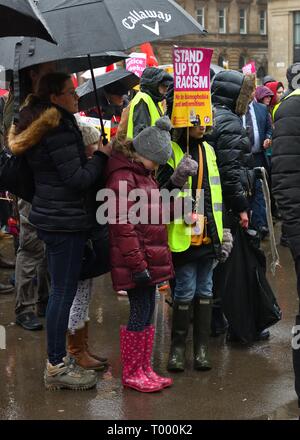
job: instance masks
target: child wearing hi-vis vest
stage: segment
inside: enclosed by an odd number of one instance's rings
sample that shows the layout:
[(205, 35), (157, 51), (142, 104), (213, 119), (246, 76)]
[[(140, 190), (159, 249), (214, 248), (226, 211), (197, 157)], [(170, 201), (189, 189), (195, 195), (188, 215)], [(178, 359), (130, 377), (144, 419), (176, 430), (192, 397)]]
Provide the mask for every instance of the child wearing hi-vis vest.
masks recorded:
[[(174, 189), (183, 189), (177, 197), (184, 197), (186, 192), (192, 196), (194, 203), (192, 215), (184, 220), (178, 220), (168, 226), (168, 240), (172, 255), (175, 272), (175, 282), (173, 288), (173, 312), (171, 342), (171, 346), (168, 364), (168, 371), (185, 371), (185, 361), (186, 341), (191, 320), (191, 312), (193, 307), (193, 325), (194, 369), (199, 370), (211, 370), (211, 364), (208, 349), (211, 322), (212, 302), (213, 272), (219, 261), (224, 261), (232, 249), (232, 238), (229, 230), (223, 231), (222, 212), (222, 191), (215, 153), (212, 147), (202, 139), (205, 132), (205, 127), (197, 126), (189, 129), (189, 140), (187, 141), (187, 129), (181, 129), (173, 130), (173, 139), (177, 140), (172, 143), (173, 155), (166, 165), (160, 168), (158, 175), (158, 179), (161, 188)], [(190, 173), (191, 168), (199, 169), (196, 173)]]

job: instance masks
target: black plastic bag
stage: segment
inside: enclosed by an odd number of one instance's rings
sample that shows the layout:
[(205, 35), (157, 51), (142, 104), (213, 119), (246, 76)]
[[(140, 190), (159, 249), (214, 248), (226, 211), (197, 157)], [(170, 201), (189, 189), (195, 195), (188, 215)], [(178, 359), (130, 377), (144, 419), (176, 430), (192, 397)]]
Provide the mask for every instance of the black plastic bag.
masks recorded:
[(98, 277), (109, 272), (110, 272), (109, 243), (109, 234), (108, 225), (98, 225), (96, 229), (96, 234), (92, 234), (92, 237), (87, 242), (85, 246), (83, 261), (81, 269), (80, 280)]
[(31, 203), (35, 192), (35, 187), (33, 173), (24, 155), (20, 156), (15, 156), (9, 153), (5, 149), (0, 152), (0, 188), (3, 190), (8, 191), (12, 194), (30, 203)]
[(251, 236), (251, 231), (245, 231), (239, 227), (236, 232), (233, 250), (228, 260), (224, 265), (220, 265), (218, 277), (219, 283), (223, 279), (221, 291), (222, 304), (224, 313), (229, 323), (230, 329), (234, 336), (243, 343), (249, 343), (253, 342), (261, 331), (277, 323), (281, 318), (281, 311), (271, 287), (266, 277), (266, 259), (264, 253), (258, 248), (255, 234)]

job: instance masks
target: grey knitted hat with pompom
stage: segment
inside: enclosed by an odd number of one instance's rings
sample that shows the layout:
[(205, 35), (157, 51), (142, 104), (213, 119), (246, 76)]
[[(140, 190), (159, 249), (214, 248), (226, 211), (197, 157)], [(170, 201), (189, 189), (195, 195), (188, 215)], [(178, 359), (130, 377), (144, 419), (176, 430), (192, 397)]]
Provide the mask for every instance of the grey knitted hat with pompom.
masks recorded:
[(156, 121), (155, 126), (146, 128), (137, 135), (133, 140), (133, 145), (136, 152), (145, 158), (153, 161), (160, 165), (166, 164), (170, 158), (172, 154), (172, 149), (170, 131), (172, 127), (171, 121), (166, 115)]

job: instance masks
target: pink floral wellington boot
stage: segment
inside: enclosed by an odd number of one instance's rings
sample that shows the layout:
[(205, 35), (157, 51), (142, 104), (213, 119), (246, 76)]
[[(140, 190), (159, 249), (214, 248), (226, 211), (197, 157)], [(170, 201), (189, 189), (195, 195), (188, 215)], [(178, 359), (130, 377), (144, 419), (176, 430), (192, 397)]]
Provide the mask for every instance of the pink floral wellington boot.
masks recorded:
[(132, 388), (138, 391), (147, 393), (159, 391), (164, 388), (160, 383), (152, 381), (151, 379), (147, 377), (142, 367), (145, 348), (145, 332), (138, 332), (128, 331), (125, 326), (121, 326), (120, 332), (121, 354), (123, 370), (122, 375), (122, 382), (124, 387)]

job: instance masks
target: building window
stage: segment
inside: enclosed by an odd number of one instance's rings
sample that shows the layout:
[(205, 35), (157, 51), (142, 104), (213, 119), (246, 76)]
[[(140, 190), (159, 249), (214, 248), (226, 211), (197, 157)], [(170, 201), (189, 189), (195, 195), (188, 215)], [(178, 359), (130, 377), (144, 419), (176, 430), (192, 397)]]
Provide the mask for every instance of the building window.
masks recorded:
[(266, 72), (263, 66), (260, 66), (257, 71), (257, 78), (259, 79), (259, 83), (261, 84), (263, 83), (263, 79), (266, 75)]
[(218, 65), (223, 68), (224, 68), (225, 59), (223, 55), (220, 55), (218, 58)]
[(219, 10), (219, 33), (225, 34), (226, 32), (226, 9), (224, 8)]
[(247, 34), (247, 11), (244, 9), (240, 9), (240, 34)]
[(294, 62), (299, 62), (300, 60), (300, 10), (299, 12), (295, 12), (294, 17)]
[(266, 35), (267, 33), (267, 11), (265, 10), (261, 11), (260, 12), (259, 18), (260, 22), (260, 26), (259, 24), (260, 30), (260, 34), (262, 35)]
[(242, 55), (239, 58), (239, 68), (241, 71), (243, 67), (247, 64), (247, 60), (246, 56)]
[(205, 23), (204, 8), (202, 7), (203, 8), (198, 8), (196, 12), (197, 13), (196, 17), (197, 15), (197, 20), (199, 24), (203, 27), (205, 27)]

